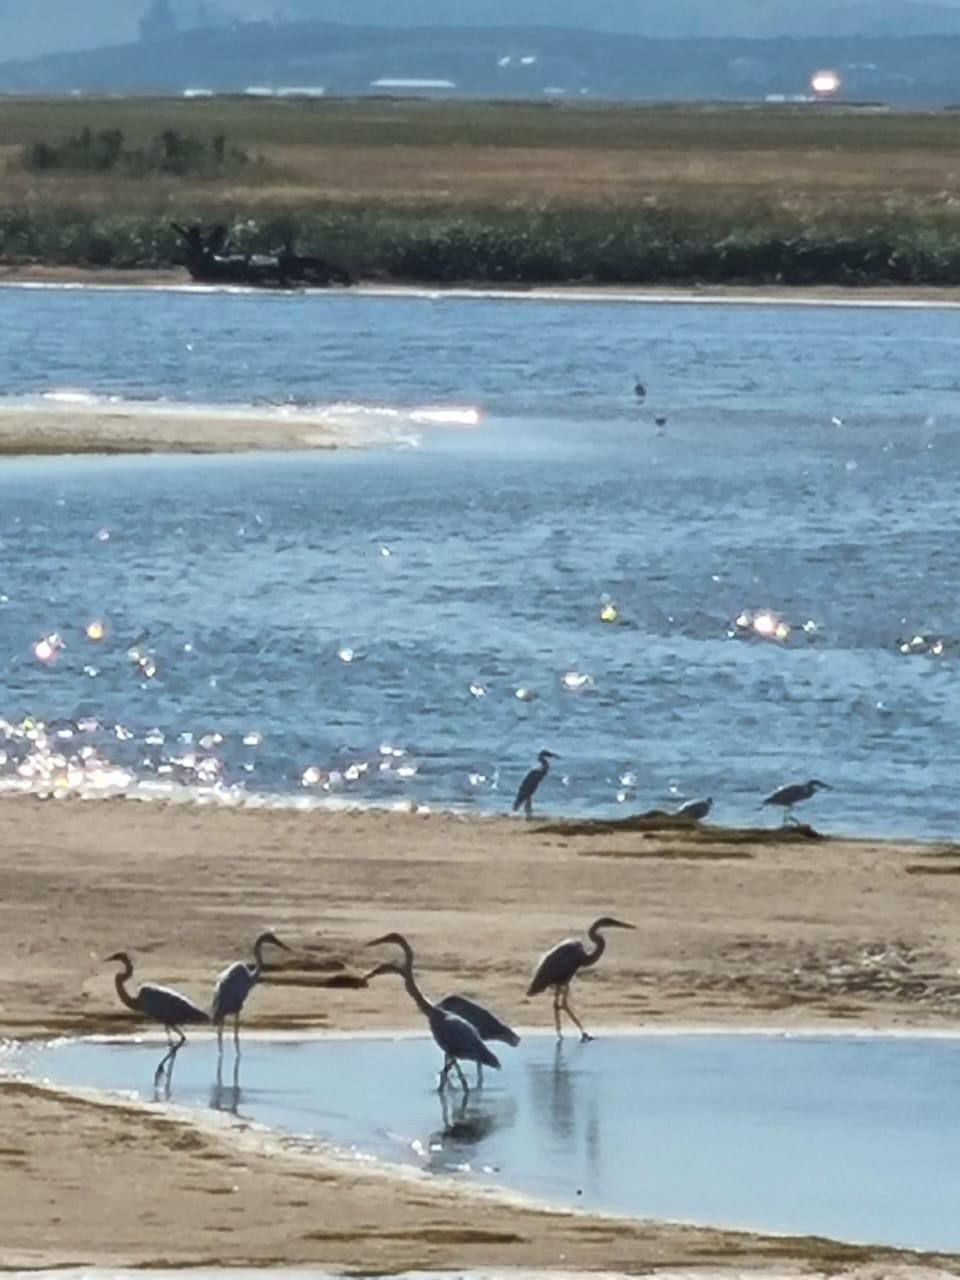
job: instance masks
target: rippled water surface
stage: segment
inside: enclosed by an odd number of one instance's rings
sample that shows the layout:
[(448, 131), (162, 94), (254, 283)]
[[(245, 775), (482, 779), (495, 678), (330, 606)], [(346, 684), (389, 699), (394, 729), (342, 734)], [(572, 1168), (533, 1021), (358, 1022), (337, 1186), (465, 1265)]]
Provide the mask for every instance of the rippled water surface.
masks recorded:
[[(196, 1038), (178, 1055), (170, 1097), (181, 1104), (225, 1110), (294, 1134), (330, 1141), (351, 1152), (506, 1186), (557, 1204), (592, 1210), (914, 1247), (960, 1250), (960, 1183), (956, 1176), (956, 1141), (960, 1120), (960, 1044), (930, 1039), (811, 1037), (792, 1040), (748, 1035), (640, 1035), (558, 1045), (551, 1036), (527, 1036), (516, 1050), (497, 1046), (504, 1067), (464, 1100), (458, 1092), (442, 1098), (433, 1091), (440, 1052), (425, 1039), (248, 1043), (236, 1073), (230, 1051), (218, 1075), (215, 1043)], [(160, 1046), (63, 1042), (49, 1049), (33, 1046), (6, 1061), (61, 1084), (132, 1090), (149, 1099)]]
[[(347, 802), (504, 808), (541, 746), (562, 756), (538, 797), (544, 810), (615, 813), (711, 794), (719, 821), (766, 820), (756, 802), (781, 782), (816, 776), (833, 783), (806, 810), (825, 829), (929, 836), (954, 832), (958, 754), (956, 514), (960, 495), (960, 316), (957, 312), (653, 305), (454, 299), (0, 290), (3, 403), (79, 414), (142, 399), (206, 413), (228, 406), (305, 406), (328, 421), (367, 425), (380, 443), (370, 451), (215, 458), (5, 459), (0, 468), (0, 774), (13, 784), (57, 791), (195, 786), (225, 798), (264, 794)], [(638, 375), (649, 388), (643, 405), (632, 394)]]

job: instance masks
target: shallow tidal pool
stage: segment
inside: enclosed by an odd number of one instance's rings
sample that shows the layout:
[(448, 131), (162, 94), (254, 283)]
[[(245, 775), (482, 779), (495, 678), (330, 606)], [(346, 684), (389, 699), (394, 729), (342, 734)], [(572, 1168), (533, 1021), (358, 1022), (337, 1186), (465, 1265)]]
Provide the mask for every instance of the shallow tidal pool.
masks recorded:
[[(169, 1097), (176, 1104), (223, 1110), (291, 1134), (332, 1143), (342, 1151), (506, 1187), (552, 1203), (595, 1211), (929, 1249), (960, 1250), (960, 1040), (926, 1037), (723, 1034), (640, 1034), (606, 1036), (586, 1045), (530, 1034), (516, 1050), (496, 1045), (504, 1067), (467, 1095), (435, 1093), (439, 1051), (425, 1038), (314, 1039), (303, 1041), (248, 1040), (238, 1065), (229, 1047), (220, 1072), (211, 1039), (194, 1036), (177, 1058)], [(163, 1047), (151, 1042), (64, 1041), (15, 1048), (0, 1057), (0, 1067), (66, 1086), (100, 1087), (154, 1098), (153, 1073)]]

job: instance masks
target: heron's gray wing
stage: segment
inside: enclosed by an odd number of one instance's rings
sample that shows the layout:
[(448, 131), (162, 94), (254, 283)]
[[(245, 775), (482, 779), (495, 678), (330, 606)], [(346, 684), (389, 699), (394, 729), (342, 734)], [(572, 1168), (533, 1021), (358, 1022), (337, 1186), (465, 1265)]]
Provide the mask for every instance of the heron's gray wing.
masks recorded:
[(174, 989), (152, 984), (144, 984), (138, 991), (138, 1003), (143, 1012), (157, 1021), (170, 1026), (205, 1023), (210, 1021), (209, 1014), (184, 995)]
[(239, 1013), (256, 980), (249, 967), (243, 961), (237, 961), (221, 972), (215, 984), (212, 1012), (212, 1017), (215, 1022), (234, 1014)]
[(564, 985), (569, 982), (586, 960), (586, 952), (579, 939), (566, 939), (545, 953), (539, 962), (527, 992), (527, 996), (533, 996), (553, 986)]
[(451, 994), (438, 1001), (438, 1007), (456, 1015), (471, 1023), (483, 1040), (499, 1040), (514, 1046), (520, 1043), (520, 1038), (513, 1030), (486, 1007), (461, 995)]
[(544, 774), (543, 770), (534, 768), (525, 776), (519, 787), (513, 807), (514, 811), (518, 809), (529, 799), (533, 796)]
[(499, 1060), (483, 1042), (475, 1028), (463, 1018), (435, 1007), (433, 1025), (434, 1036), (444, 1052), (455, 1058), (483, 1063), (499, 1069), (500, 1065)]

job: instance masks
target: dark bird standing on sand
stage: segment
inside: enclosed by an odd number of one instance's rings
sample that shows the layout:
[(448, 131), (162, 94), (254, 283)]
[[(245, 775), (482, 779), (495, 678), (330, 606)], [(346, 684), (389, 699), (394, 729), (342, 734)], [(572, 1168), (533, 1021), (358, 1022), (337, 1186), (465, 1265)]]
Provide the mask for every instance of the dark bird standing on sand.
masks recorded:
[(566, 939), (545, 953), (539, 962), (527, 992), (529, 998), (552, 987), (554, 991), (554, 1019), (558, 1038), (562, 1040), (561, 1010), (567, 1013), (581, 1033), (581, 1043), (594, 1039), (588, 1034), (569, 1004), (569, 989), (571, 981), (580, 970), (595, 965), (605, 951), (606, 943), (600, 930), (608, 928), (634, 929), (634, 925), (606, 916), (598, 919), (587, 929), (587, 935), (594, 945), (589, 951), (578, 938)]
[(531, 769), (520, 784), (513, 806), (513, 811), (517, 812), (523, 806), (527, 819), (532, 818), (532, 799), (540, 784), (548, 773), (550, 759), (559, 758), (556, 754), (548, 750), (544, 750), (539, 753), (540, 768)]
[(699, 821), (707, 817), (712, 807), (712, 797), (699, 800), (691, 800), (678, 807), (674, 816)]
[(783, 824), (796, 820), (792, 812), (793, 805), (812, 798), (818, 789), (832, 789), (829, 784), (816, 779), (812, 779), (802, 784), (789, 784), (775, 791), (762, 802), (763, 806), (770, 805), (781, 806), (783, 810)]
[(368, 981), (377, 976), (390, 973), (403, 977), (407, 992), (427, 1019), (433, 1038), (444, 1054), (444, 1065), (439, 1078), (438, 1092), (443, 1092), (450, 1070), (455, 1068), (465, 1094), (470, 1090), (460, 1064), (461, 1060), (474, 1061), (480, 1069), (483, 1064), (499, 1069), (500, 1061), (485, 1044), (480, 1034), (470, 1021), (429, 1001), (419, 988), (413, 975), (413, 950), (401, 934), (391, 933), (378, 938), (365, 945), (372, 946), (389, 943), (400, 946), (404, 954), (403, 964), (388, 962), (378, 966), (366, 976)]
[[(155, 1071), (154, 1084), (158, 1085), (167, 1064), (171, 1075), (176, 1054), (187, 1040), (181, 1026), (210, 1023), (209, 1015), (187, 997), (171, 988), (152, 984), (142, 984), (134, 995), (129, 994), (125, 984), (133, 975), (133, 965), (128, 953), (121, 951), (107, 957), (106, 962), (120, 962), (125, 968), (115, 975), (116, 991), (122, 1003), (135, 1012), (163, 1026), (167, 1034), (168, 1050)], [(175, 1043), (172, 1036), (174, 1032), (180, 1037)]]
[(240, 1013), (250, 992), (260, 979), (263, 968), (262, 948), (267, 942), (289, 952), (288, 947), (278, 939), (272, 931), (266, 931), (257, 938), (253, 946), (254, 960), (253, 965), (239, 960), (220, 972), (215, 984), (212, 1011), (212, 1020), (217, 1027), (218, 1053), (223, 1054), (223, 1023), (228, 1016), (234, 1016), (234, 1028), (235, 1051), (239, 1057), (239, 1025)]

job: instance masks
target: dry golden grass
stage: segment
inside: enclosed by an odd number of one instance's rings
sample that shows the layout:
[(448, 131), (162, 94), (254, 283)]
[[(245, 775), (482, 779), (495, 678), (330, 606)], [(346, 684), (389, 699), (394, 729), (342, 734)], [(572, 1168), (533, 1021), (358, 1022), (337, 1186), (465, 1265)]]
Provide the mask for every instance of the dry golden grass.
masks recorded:
[[(774, 204), (914, 204), (951, 209), (960, 183), (960, 119), (934, 113), (864, 115), (839, 112), (615, 106), (550, 109), (540, 105), (385, 102), (253, 102), (219, 98), (211, 101), (0, 102), (0, 161), (6, 169), (1, 204), (38, 209), (57, 205), (139, 212), (215, 204), (278, 207), (381, 199), (404, 202), (433, 201), (458, 205), (706, 203), (767, 200)], [(18, 171), (17, 158), (22, 145), (63, 136), (84, 127), (121, 129), (137, 145), (163, 128), (226, 133), (230, 142), (264, 158), (267, 168), (242, 181), (41, 175)]]

